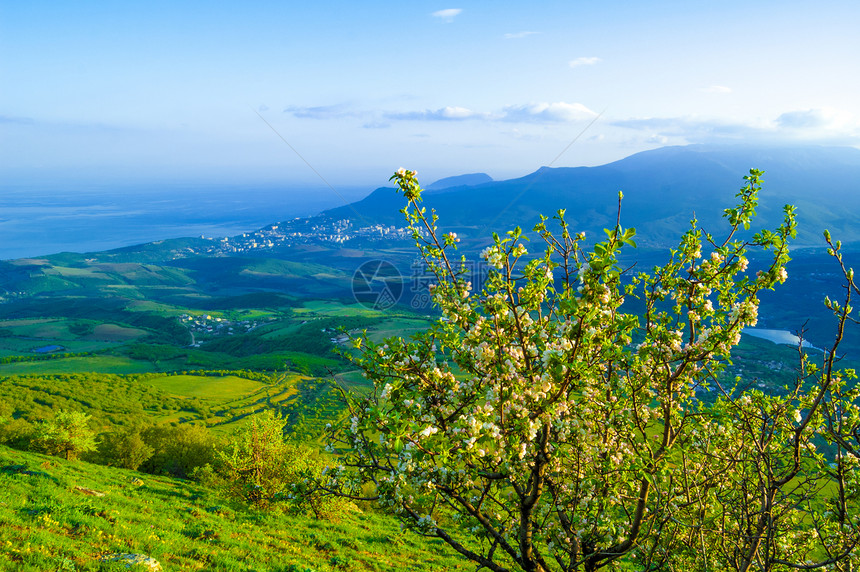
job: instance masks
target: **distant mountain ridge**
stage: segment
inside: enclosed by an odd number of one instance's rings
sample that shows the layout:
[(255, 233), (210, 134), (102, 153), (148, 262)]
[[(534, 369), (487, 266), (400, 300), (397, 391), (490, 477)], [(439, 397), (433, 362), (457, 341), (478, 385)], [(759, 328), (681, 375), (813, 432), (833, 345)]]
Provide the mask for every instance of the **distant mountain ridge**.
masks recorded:
[(494, 181), (487, 173), (473, 173), (443, 178), (436, 181), (427, 186), (425, 190), (432, 191), (439, 191), (459, 187), (470, 186), (474, 186)]
[[(464, 187), (449, 187), (444, 193), (432, 192), (424, 196), (426, 207), (437, 209), (441, 228), (456, 228), (468, 237), (488, 236), (491, 231), (503, 231), (517, 224), (529, 230), (540, 214), (551, 216), (562, 207), (573, 229), (595, 232), (615, 224), (618, 191), (623, 191), (622, 226), (636, 227), (645, 245), (661, 246), (673, 243), (694, 215), (705, 228), (717, 229), (723, 210), (734, 205), (736, 195), (751, 167), (766, 171), (756, 227), (774, 226), (781, 221), (784, 203), (796, 204), (800, 226), (798, 244), (819, 245), (822, 229), (828, 228), (845, 242), (860, 242), (860, 150), (848, 147), (796, 146), (731, 146), (691, 145), (659, 148), (596, 167), (556, 168), (543, 167), (525, 177)], [(322, 213), (333, 218), (361, 218), (366, 222), (401, 225), (403, 199), (391, 188), (379, 188), (360, 201)]]

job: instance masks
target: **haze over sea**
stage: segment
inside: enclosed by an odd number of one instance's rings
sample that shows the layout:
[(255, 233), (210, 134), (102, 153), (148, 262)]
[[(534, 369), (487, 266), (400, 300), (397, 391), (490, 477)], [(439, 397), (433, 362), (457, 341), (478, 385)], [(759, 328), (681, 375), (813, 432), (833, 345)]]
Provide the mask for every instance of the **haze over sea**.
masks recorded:
[(338, 188), (337, 192), (320, 185), (290, 186), (271, 184), (195, 184), (189, 183), (159, 184), (90, 185), (75, 184), (67, 188), (57, 185), (10, 185), (0, 189), (0, 260), (39, 256), (63, 252), (93, 252), (165, 239), (203, 235), (210, 237), (232, 236), (257, 229), (265, 225), (300, 216), (308, 216), (362, 197), (369, 192), (369, 188)]

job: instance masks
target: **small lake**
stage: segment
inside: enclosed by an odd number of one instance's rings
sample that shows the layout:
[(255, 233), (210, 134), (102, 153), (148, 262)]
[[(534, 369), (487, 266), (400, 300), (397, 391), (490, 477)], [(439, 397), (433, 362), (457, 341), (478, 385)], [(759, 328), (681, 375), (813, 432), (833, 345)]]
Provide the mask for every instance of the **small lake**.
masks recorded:
[(38, 348), (31, 350), (35, 353), (39, 353), (42, 354), (61, 351), (65, 350), (66, 348), (62, 346), (58, 345), (49, 345)]
[[(794, 334), (788, 331), (771, 329), (757, 328), (744, 328), (743, 333), (749, 335), (767, 340), (777, 344), (791, 345), (796, 347), (800, 342), (800, 338)], [(803, 347), (811, 349), (820, 349), (811, 344), (808, 340), (803, 340)]]

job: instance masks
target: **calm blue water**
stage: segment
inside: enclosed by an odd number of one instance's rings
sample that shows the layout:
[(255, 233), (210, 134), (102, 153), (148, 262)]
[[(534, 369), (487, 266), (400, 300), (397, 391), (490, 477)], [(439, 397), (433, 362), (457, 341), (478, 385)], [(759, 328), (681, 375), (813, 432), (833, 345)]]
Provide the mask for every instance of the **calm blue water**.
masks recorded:
[[(77, 252), (93, 252), (170, 238), (204, 235), (208, 237), (232, 236), (297, 216), (308, 216), (345, 203), (331, 189), (319, 186), (289, 187), (270, 185), (176, 185), (79, 186), (67, 188), (17, 185), (0, 188), (0, 259), (31, 257), (66, 251)], [(371, 191), (366, 188), (337, 188), (338, 193), (349, 201), (359, 199)]]

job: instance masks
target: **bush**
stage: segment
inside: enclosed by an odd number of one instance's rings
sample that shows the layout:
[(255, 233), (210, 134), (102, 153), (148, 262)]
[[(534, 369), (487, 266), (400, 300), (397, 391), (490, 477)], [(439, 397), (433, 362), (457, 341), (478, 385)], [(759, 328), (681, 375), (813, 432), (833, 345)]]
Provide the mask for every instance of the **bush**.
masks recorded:
[(181, 478), (190, 478), (194, 469), (214, 462), (216, 451), (216, 441), (211, 432), (205, 427), (190, 425), (166, 426), (162, 425), (147, 428), (141, 432), (141, 436), (146, 445), (153, 449), (152, 456), (140, 465), (140, 470), (154, 474), (165, 474)]
[(103, 464), (120, 467), (132, 470), (136, 470), (154, 454), (154, 448), (146, 443), (139, 428), (130, 427), (120, 429), (102, 436), (102, 440), (98, 448), (99, 456), (98, 460)]
[(36, 426), (22, 418), (4, 418), (0, 420), (0, 443), (19, 450), (27, 450), (35, 447), (33, 441), (36, 435)]
[(298, 447), (287, 442), (284, 436), (285, 421), (269, 410), (262, 414), (253, 416), (247, 428), (235, 434), (230, 440), (225, 450), (220, 452), (218, 456), (225, 485), (228, 494), (264, 508), (277, 501), (285, 499), (288, 488), (295, 479), (297, 472), (295, 466), (300, 452)]
[(220, 469), (223, 485), (227, 493), (262, 508), (267, 508), (278, 502), (287, 502), (290, 509), (309, 512), (318, 518), (335, 519), (345, 506), (344, 500), (322, 492), (314, 484), (322, 474), (325, 464), (315, 453), (305, 446), (291, 442), (285, 437), (284, 428), (287, 422), (269, 410), (253, 417), (248, 427), (234, 435), (225, 450), (219, 453)]

